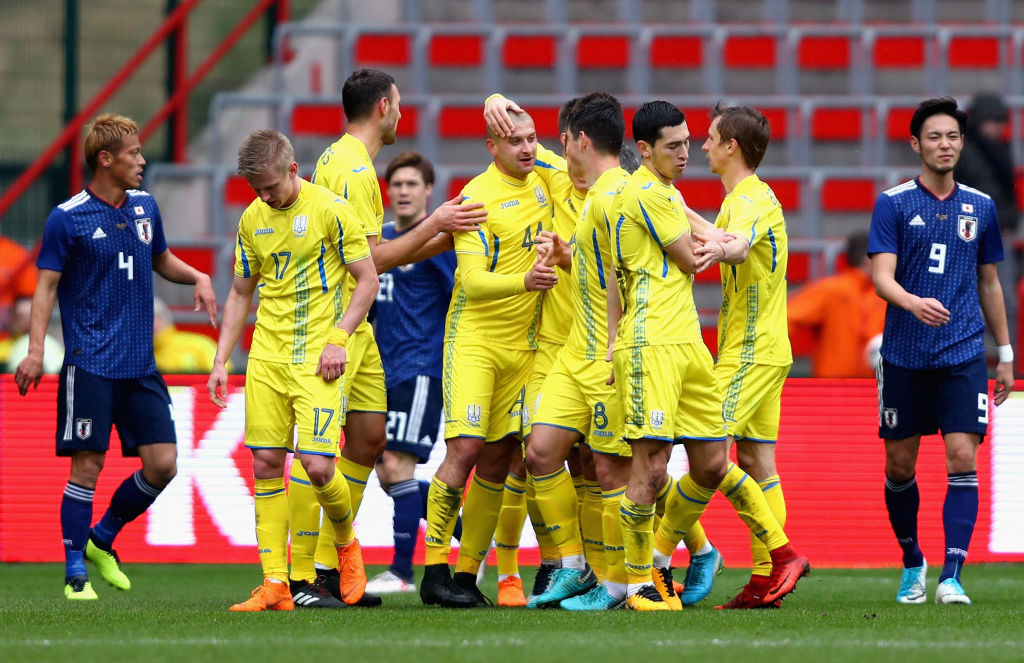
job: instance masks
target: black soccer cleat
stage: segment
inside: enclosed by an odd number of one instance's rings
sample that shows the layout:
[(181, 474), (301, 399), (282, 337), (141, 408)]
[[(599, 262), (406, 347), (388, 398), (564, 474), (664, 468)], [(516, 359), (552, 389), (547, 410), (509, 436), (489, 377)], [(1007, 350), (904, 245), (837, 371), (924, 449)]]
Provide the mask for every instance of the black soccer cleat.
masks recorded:
[[(317, 577), (315, 583), (321, 586), (327, 590), (331, 596), (340, 601), (344, 602), (341, 596), (340, 585), (340, 572), (336, 569), (329, 569), (327, 570), (317, 569)], [(381, 606), (383, 602), (380, 596), (364, 592), (363, 596), (356, 602), (352, 604), (345, 604), (351, 607), (377, 607)]]
[(489, 607), (493, 607), (494, 602), (482, 593), (476, 583), (476, 574), (467, 572), (456, 572), (453, 576), (453, 585), (472, 597), (474, 601), (473, 607), (484, 608)]
[(345, 603), (332, 595), (318, 579), (312, 583), (305, 581), (289, 581), (294, 604), (296, 607), (311, 608), (326, 608), (335, 609), (347, 607)]
[[(453, 583), (447, 564), (425, 565), (423, 579), (420, 585), (420, 596), (424, 605), (437, 605), (450, 608), (471, 608), (476, 606), (477, 601), (475, 597)], [(473, 579), (475, 587), (475, 576)]]

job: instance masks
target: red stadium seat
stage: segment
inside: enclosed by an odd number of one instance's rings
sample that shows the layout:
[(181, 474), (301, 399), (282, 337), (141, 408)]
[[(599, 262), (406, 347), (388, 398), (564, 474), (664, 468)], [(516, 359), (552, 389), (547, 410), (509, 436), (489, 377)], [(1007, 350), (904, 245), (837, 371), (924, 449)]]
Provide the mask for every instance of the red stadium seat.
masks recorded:
[(881, 190), (879, 183), (872, 179), (831, 179), (823, 182), (821, 197), (821, 210), (828, 212), (865, 212), (870, 213), (873, 208), (875, 200)]
[(894, 140), (899, 141), (908, 140), (910, 135), (909, 128), (911, 118), (915, 109), (912, 107), (897, 107), (890, 108), (886, 118), (886, 137), (890, 140)]
[(355, 60), (358, 65), (390, 65), (403, 66), (408, 64), (411, 60), (411, 37), (406, 34), (361, 34), (357, 39), (355, 50)]
[[(195, 268), (207, 274), (213, 274), (215, 270), (216, 256), (216, 250), (213, 246), (207, 247), (192, 246), (188, 247), (177, 247), (171, 246), (170, 249), (174, 255)], [(250, 196), (249, 202), (251, 202), (253, 196)], [(216, 338), (214, 331), (214, 338)]]
[(876, 38), (871, 56), (874, 67), (883, 69), (900, 68), (923, 68), (926, 63), (926, 40), (924, 36), (906, 35), (881, 35)]
[(578, 41), (576, 55), (577, 65), (582, 69), (624, 68), (629, 65), (631, 47), (629, 38), (625, 36), (609, 35), (581, 35)]
[(428, 49), (428, 60), (431, 66), (438, 67), (452, 66), (459, 67), (477, 67), (483, 65), (484, 41), (483, 36), (478, 34), (437, 34), (432, 37)]
[(291, 127), (292, 135), (339, 136), (344, 132), (344, 114), (340, 101), (336, 103), (319, 105), (298, 105), (292, 110)]
[(771, 136), (772, 140), (785, 140), (789, 133), (789, 123), (788, 121), (789, 109), (785, 108), (770, 108), (762, 107), (757, 109), (765, 116), (768, 121), (771, 128)]
[(947, 60), (949, 66), (955, 68), (982, 69), (991, 69), (1000, 67), (1003, 44), (999, 37), (966, 35), (953, 35), (949, 40)]
[(726, 38), (723, 49), (723, 62), (727, 68), (756, 69), (775, 69), (778, 59), (778, 45), (776, 37), (769, 35), (731, 35)]
[(651, 42), (649, 64), (654, 67), (671, 68), (700, 68), (703, 64), (703, 40), (698, 36), (682, 36), (660, 35), (654, 37)]
[(808, 280), (810, 276), (810, 272), (811, 256), (807, 253), (791, 251), (789, 255), (787, 275), (787, 280), (791, 285), (801, 283)]
[(674, 183), (682, 194), (687, 205), (691, 208), (697, 210), (712, 210), (716, 212), (720, 209), (725, 193), (724, 189), (719, 179), (701, 179), (686, 177)]
[(823, 70), (849, 69), (851, 62), (851, 37), (843, 35), (808, 35), (800, 39), (797, 49), (797, 64), (800, 69)]
[(859, 140), (862, 136), (863, 114), (866, 110), (856, 107), (833, 107), (819, 108), (813, 109), (810, 119), (810, 134), (813, 139), (847, 141)]
[(453, 198), (459, 194), (465, 186), (473, 178), (462, 176), (460, 177), (454, 177), (449, 181), (447, 194), (447, 198), (449, 199)]
[(232, 175), (226, 181), (224, 193), (224, 201), (226, 205), (233, 206), (247, 206), (253, 201), (256, 196), (248, 181), (244, 178), (238, 175)]
[(801, 207), (801, 183), (799, 179), (795, 178), (788, 178), (784, 179), (776, 178), (772, 178), (767, 182), (774, 192), (785, 213), (794, 212), (798, 211)]
[(534, 68), (541, 69), (554, 67), (556, 63), (557, 45), (555, 36), (518, 34), (507, 36), (502, 47), (502, 59), (504, 66), (516, 68)]
[(450, 138), (478, 138), (486, 136), (486, 128), (483, 120), (482, 105), (478, 106), (464, 107), (449, 106), (443, 107), (440, 112), (438, 131), (441, 137)]

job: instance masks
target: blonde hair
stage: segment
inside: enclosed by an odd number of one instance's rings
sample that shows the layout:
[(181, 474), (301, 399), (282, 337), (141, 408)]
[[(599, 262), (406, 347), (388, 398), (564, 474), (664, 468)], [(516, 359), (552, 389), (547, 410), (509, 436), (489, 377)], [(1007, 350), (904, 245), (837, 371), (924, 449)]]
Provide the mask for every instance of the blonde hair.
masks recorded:
[(262, 174), (272, 168), (276, 169), (280, 172), (286, 171), (294, 160), (294, 150), (288, 138), (279, 131), (268, 129), (253, 131), (243, 141), (238, 152), (237, 170), (238, 174), (248, 179)]
[(84, 145), (84, 154), (86, 162), (91, 171), (95, 172), (98, 165), (98, 155), (102, 150), (116, 155), (120, 149), (123, 138), (139, 132), (138, 125), (130, 118), (112, 113), (105, 113), (96, 117), (88, 129)]

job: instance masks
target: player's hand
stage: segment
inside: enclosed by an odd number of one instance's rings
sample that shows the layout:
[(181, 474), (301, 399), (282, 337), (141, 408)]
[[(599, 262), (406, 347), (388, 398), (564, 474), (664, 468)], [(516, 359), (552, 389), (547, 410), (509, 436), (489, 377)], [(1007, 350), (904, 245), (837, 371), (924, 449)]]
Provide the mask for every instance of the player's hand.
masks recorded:
[[(694, 248), (695, 262), (695, 273), (699, 273), (720, 262), (724, 261), (726, 254), (726, 250), (725, 243), (720, 241), (709, 241), (698, 239), (700, 243)], [(700, 235), (694, 234), (696, 240)]]
[(948, 323), (951, 316), (950, 312), (937, 300), (933, 298), (914, 297), (911, 303), (910, 310), (913, 315), (919, 320), (925, 324), (932, 327), (939, 327)]
[(720, 228), (714, 227), (703, 233), (694, 232), (692, 235), (695, 240), (702, 244), (710, 242), (728, 242), (737, 238), (737, 235), (727, 232)]
[(15, 374), (15, 381), (18, 387), (20, 395), (26, 395), (30, 387), (37, 388), (43, 372), (43, 356), (30, 353), (18, 364)]
[(227, 405), (226, 400), (228, 393), (228, 373), (223, 363), (215, 363), (210, 375), (207, 386), (211, 402), (219, 408), (224, 409)]
[(194, 298), (194, 311), (199, 311), (205, 308), (208, 315), (211, 326), (217, 328), (217, 317), (218, 307), (215, 294), (210, 277), (205, 274), (201, 274), (196, 279), (193, 296)]
[[(614, 385), (615, 381), (615, 377), (614, 368), (610, 372), (610, 376), (606, 381), (606, 385)], [(606, 354), (605, 361), (610, 364), (613, 359), (613, 351), (610, 346)]]
[(1013, 389), (1014, 384), (1013, 369), (1012, 362), (999, 362), (996, 368), (996, 378), (995, 387), (993, 395), (995, 405), (1000, 405), (1006, 400)]
[(321, 355), (316, 369), (315, 374), (320, 376), (327, 382), (335, 380), (341, 377), (345, 371), (347, 359), (346, 349), (327, 342)]
[(527, 291), (549, 290), (557, 284), (558, 278), (555, 269), (549, 265), (545, 264), (543, 258), (539, 257), (534, 264), (532, 270), (525, 275), (525, 285)]
[(480, 223), (485, 223), (487, 218), (487, 212), (482, 202), (462, 203), (464, 197), (460, 194), (442, 204), (434, 211), (435, 221), (439, 232), (449, 233), (480, 230)]
[(502, 96), (498, 95), (485, 102), (484, 111), (484, 118), (490, 132), (499, 136), (510, 136), (515, 129), (515, 125), (510, 116), (510, 111), (516, 113), (524, 113), (523, 109), (514, 102)]
[(566, 261), (568, 245), (555, 233), (548, 231), (542, 231), (535, 239), (535, 244), (539, 255), (543, 257), (545, 264), (552, 265), (559, 265)]

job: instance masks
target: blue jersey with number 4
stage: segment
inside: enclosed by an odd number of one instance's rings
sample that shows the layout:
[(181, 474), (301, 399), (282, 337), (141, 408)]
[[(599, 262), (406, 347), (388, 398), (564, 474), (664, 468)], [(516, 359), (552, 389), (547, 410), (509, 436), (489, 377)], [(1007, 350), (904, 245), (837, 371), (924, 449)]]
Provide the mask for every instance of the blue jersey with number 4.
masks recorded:
[(868, 254), (891, 253), (897, 256), (895, 279), (907, 292), (920, 297), (936, 299), (951, 313), (949, 323), (939, 327), (930, 327), (916, 319), (911, 312), (892, 305), (887, 307), (881, 355), (889, 362), (910, 369), (932, 369), (958, 365), (984, 352), (984, 325), (977, 288), (979, 266), (1000, 261), (1004, 258), (999, 225), (992, 199), (980, 191), (957, 183), (949, 197), (939, 199), (916, 179), (884, 191), (876, 201), (872, 217), (868, 247)]
[[(380, 275), (380, 284), (376, 304), (376, 338), (383, 362), (387, 386), (390, 388), (418, 375), (441, 377), (444, 325), (453, 287), (456, 262), (454, 251), (446, 251), (427, 260), (397, 267)], [(385, 240), (393, 239), (408, 231), (398, 231), (393, 222), (383, 225), (382, 236)]]
[(160, 212), (152, 195), (130, 189), (119, 207), (115, 207), (100, 198), (87, 188), (53, 209), (46, 222), (37, 267), (62, 273), (57, 291), (60, 308), (65, 348), (65, 363), (77, 366), (90, 373), (109, 378), (137, 378), (156, 372), (153, 348), (153, 257), (167, 250)]

